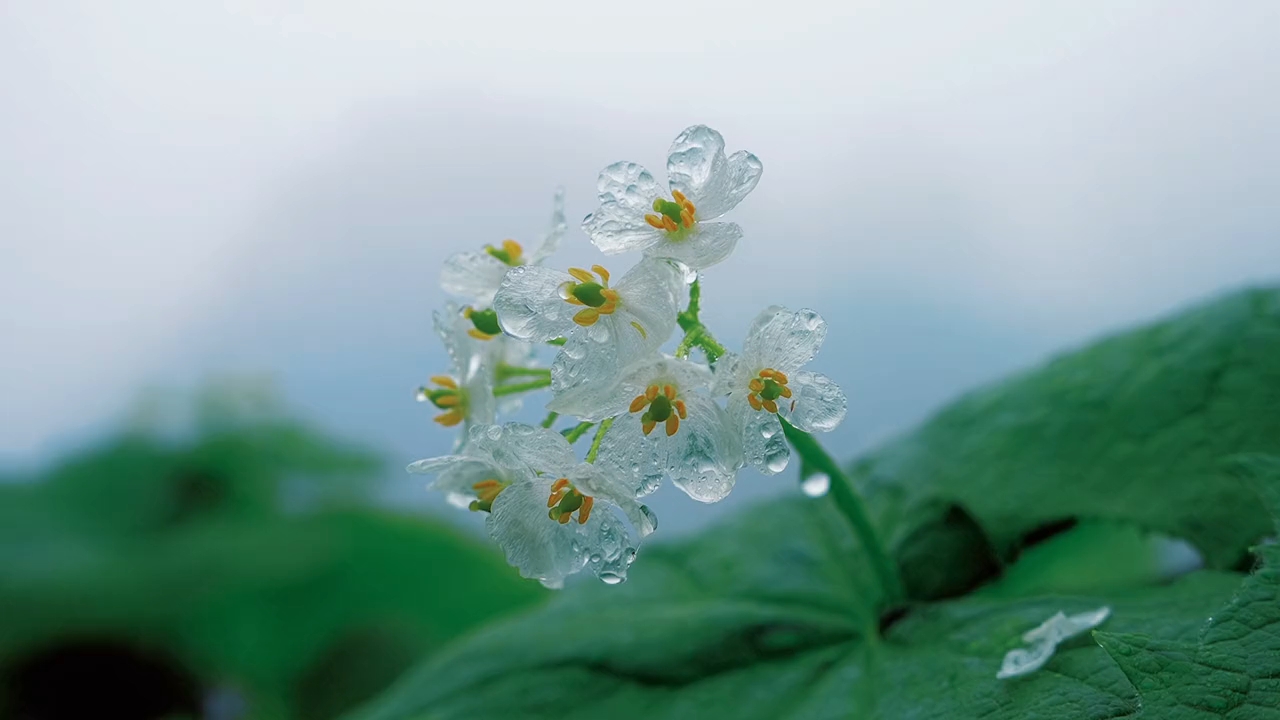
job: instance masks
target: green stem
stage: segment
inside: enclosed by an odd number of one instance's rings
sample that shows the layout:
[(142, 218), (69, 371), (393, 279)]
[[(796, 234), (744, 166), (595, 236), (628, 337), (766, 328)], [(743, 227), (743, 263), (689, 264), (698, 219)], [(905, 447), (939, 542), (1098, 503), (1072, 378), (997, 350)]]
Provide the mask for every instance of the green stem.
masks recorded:
[(552, 383), (549, 374), (547, 377), (520, 383), (516, 383), (498, 386), (494, 389), (493, 393), (495, 397), (517, 394), (549, 387)]
[(556, 338), (546, 342), (547, 345), (558, 346), (564, 346), (568, 340), (565, 338)]
[(560, 414), (552, 410), (541, 423), (541, 427), (549, 429), (554, 425)]
[(571, 429), (564, 431), (564, 435), (568, 442), (572, 444), (582, 437), (595, 423), (582, 421)]
[(551, 370), (544, 368), (533, 368), (510, 365), (503, 363), (499, 363), (495, 370), (495, 377), (499, 382), (508, 378), (521, 377), (525, 377), (550, 378)]
[(701, 294), (700, 279), (695, 279), (689, 290), (689, 302), (687, 308), (678, 314), (677, 319), (679, 325), (686, 334), (676, 350), (676, 357), (686, 358), (693, 347), (700, 347), (706, 355), (708, 362), (714, 364), (726, 351), (700, 319), (700, 298)]
[(895, 564), (872, 526), (861, 499), (856, 492), (850, 480), (835, 461), (812, 435), (796, 428), (783, 418), (779, 417), (785, 436), (800, 456), (804, 464), (813, 471), (825, 473), (830, 479), (830, 488), (828, 493), (840, 511), (848, 521), (868, 557), (885, 597), (887, 607), (897, 606), (905, 599), (905, 593)]
[(590, 463), (594, 463), (597, 457), (604, 437), (613, 423), (614, 418), (609, 418), (601, 422), (593, 439), (592, 444), (586, 458), (586, 462)]

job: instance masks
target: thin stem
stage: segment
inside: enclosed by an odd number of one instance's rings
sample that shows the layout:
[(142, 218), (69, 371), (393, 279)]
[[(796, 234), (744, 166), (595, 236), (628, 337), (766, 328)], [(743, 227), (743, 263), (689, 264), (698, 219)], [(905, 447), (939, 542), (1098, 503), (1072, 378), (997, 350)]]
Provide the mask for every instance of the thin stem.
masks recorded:
[(568, 340), (565, 338), (556, 338), (551, 340), (546, 341), (546, 345), (559, 346), (564, 346)]
[(521, 383), (516, 383), (498, 386), (494, 389), (493, 393), (495, 397), (517, 394), (549, 387), (552, 383), (549, 375), (544, 378), (537, 379)]
[(568, 442), (572, 444), (582, 437), (595, 423), (582, 421), (571, 429), (564, 431), (563, 433)]
[(886, 604), (891, 607), (903, 602), (905, 593), (895, 564), (872, 526), (861, 499), (848, 478), (836, 462), (813, 436), (796, 428), (783, 418), (779, 417), (785, 436), (801, 457), (804, 464), (813, 471), (825, 473), (831, 479), (828, 493), (850, 524), (868, 557), (884, 594)]
[(686, 334), (676, 351), (676, 357), (686, 358), (693, 347), (700, 347), (706, 355), (708, 362), (714, 364), (726, 351), (700, 319), (700, 298), (701, 294), (700, 279), (695, 279), (690, 286), (688, 307), (677, 315), (678, 324)]
[(505, 363), (499, 363), (495, 370), (495, 376), (499, 382), (507, 378), (520, 377), (527, 377), (550, 378), (551, 371), (546, 368), (533, 368), (510, 365)]
[(551, 411), (541, 423), (542, 428), (550, 429), (559, 417), (559, 412)]
[(594, 463), (598, 454), (604, 437), (613, 423), (614, 418), (609, 418), (601, 422), (594, 437), (589, 451), (586, 457), (586, 462), (590, 463)]

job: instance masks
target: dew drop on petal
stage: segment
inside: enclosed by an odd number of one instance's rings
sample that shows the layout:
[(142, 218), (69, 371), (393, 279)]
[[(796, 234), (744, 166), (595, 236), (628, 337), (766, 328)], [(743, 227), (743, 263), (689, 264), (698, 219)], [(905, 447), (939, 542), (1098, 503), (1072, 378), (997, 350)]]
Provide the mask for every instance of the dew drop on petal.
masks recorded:
[(786, 469), (789, 459), (789, 454), (784, 444), (776, 452), (772, 447), (768, 449), (764, 464), (771, 473), (779, 473)]
[(657, 530), (657, 515), (646, 505), (640, 505), (640, 512), (643, 517), (644, 522), (644, 526), (637, 529), (642, 536), (646, 536)]
[(609, 585), (617, 585), (624, 581), (624, 577), (611, 571), (602, 571), (599, 576), (600, 580)]
[(778, 433), (779, 426), (772, 424), (763, 424), (760, 431), (762, 438), (768, 440), (773, 438)]
[(597, 323), (591, 326), (588, 331), (590, 339), (598, 343), (604, 343), (608, 341), (610, 337), (609, 329), (602, 323), (597, 322)]
[(816, 331), (823, 322), (821, 316), (811, 310), (803, 310), (803, 323), (805, 328), (810, 331)]
[(596, 563), (600, 563), (603, 559), (601, 555), (597, 553), (590, 554), (589, 562), (594, 564)]
[(557, 293), (560, 298), (567, 301), (571, 296), (572, 282), (565, 282), (558, 286)]
[(826, 495), (830, 488), (831, 479), (827, 474), (818, 472), (810, 475), (801, 481), (801, 488), (803, 493), (808, 496), (816, 498)]
[(489, 427), (486, 431), (487, 436), (492, 440), (496, 441), (500, 439), (502, 435), (502, 427), (495, 425)]

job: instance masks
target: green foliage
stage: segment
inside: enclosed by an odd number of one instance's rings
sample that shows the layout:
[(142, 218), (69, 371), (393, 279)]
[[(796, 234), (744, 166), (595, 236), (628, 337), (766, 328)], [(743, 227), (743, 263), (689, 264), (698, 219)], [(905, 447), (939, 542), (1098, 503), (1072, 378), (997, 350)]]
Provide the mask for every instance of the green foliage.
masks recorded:
[(226, 417), (201, 426), (189, 442), (162, 441), (147, 433), (133, 434), (68, 461), (38, 480), (0, 486), (0, 672), (31, 652), (88, 636), (165, 650), (205, 682), (243, 691), (254, 717), (329, 718), (378, 691), (413, 662), (475, 626), (542, 598), (541, 587), (520, 580), (489, 545), (424, 518), (378, 510), (364, 501), (381, 463), (369, 452), (349, 448), (281, 418), (235, 421)]
[[(1174, 715), (1154, 708), (1235, 708), (1238, 720), (1274, 719), (1278, 621), (1273, 564), (1246, 581), (1237, 570), (1251, 546), (1273, 530), (1253, 484), (1223, 471), (1225, 457), (1248, 451), (1280, 451), (1280, 292), (1240, 294), (1054, 361), (1047, 367), (963, 398), (918, 431), (855, 463), (855, 477), (908, 587), (909, 605), (889, 608), (852, 530), (830, 500), (779, 500), (735, 519), (690, 542), (645, 548), (623, 587), (577, 586), (530, 614), (491, 626), (427, 662), (359, 716), (360, 720), (433, 720), (501, 718), (880, 719), (1210, 717), (1213, 713)], [(994, 677), (1005, 652), (1021, 645), (1020, 635), (1057, 612), (1078, 613), (1106, 605), (1114, 610), (1099, 635), (1107, 650), (1083, 636), (1061, 646), (1044, 670), (1003, 682)], [(1209, 568), (1168, 580), (1153, 561), (1156, 534), (1185, 539), (1202, 552)], [(1067, 519), (1078, 526), (1030, 546), (1041, 530)]]

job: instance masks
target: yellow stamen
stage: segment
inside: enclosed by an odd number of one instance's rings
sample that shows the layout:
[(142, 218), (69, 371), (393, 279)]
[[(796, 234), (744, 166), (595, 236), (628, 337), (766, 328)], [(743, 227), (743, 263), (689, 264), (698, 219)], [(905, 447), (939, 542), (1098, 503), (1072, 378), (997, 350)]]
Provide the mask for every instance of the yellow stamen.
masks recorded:
[(691, 227), (694, 223), (693, 213), (687, 209), (682, 210), (681, 215), (682, 224), (686, 227)]
[(659, 389), (657, 385), (650, 385), (645, 392), (645, 397), (651, 401), (656, 398), (659, 393)]
[(520, 259), (524, 253), (521, 245), (512, 239), (507, 239), (502, 242), (502, 249), (513, 259)]
[(631, 325), (640, 333), (643, 339), (647, 339), (647, 331), (639, 323), (635, 321), (631, 321)]
[(793, 394), (792, 390), (788, 387), (784, 385), (781, 389), (781, 396), (785, 398), (791, 398)]
[(561, 478), (554, 482), (551, 488), (552, 492), (556, 492), (565, 488), (570, 484), (569, 480), (566, 478)]
[(763, 390), (764, 386), (763, 382), (758, 378), (753, 378), (748, 385), (749, 390), (753, 392), (757, 393)]
[(442, 408), (450, 408), (458, 406), (460, 403), (460, 397), (457, 395), (444, 395), (435, 401), (436, 406)]
[(674, 400), (676, 396), (676, 391), (673, 386), (668, 384), (663, 386), (662, 393), (669, 399)]
[(607, 285), (610, 279), (610, 272), (601, 265), (592, 265), (591, 269), (602, 279), (603, 283)]
[(578, 513), (578, 520), (579, 524), (584, 524), (588, 521), (592, 508), (594, 500), (592, 496), (584, 496), (582, 505), (580, 507)]
[(664, 215), (662, 218), (663, 229), (664, 229), (670, 232), (673, 232), (677, 230), (679, 226), (668, 216)]
[(642, 423), (642, 429), (643, 433), (647, 436), (653, 431), (656, 426), (656, 421), (646, 421)]
[(601, 291), (601, 295), (608, 301), (616, 303), (621, 298), (616, 290), (606, 288)]
[(478, 490), (499, 485), (499, 481), (495, 479), (490, 479), (478, 482), (473, 485), (473, 489)]
[(677, 414), (673, 414), (668, 417), (665, 423), (665, 429), (668, 437), (675, 435), (679, 428), (680, 423), (680, 419)]
[(581, 306), (585, 306), (585, 303), (579, 300), (576, 296), (571, 296), (565, 300), (566, 302), (573, 305)]
[(458, 389), (458, 384), (454, 379), (448, 376), (438, 375), (429, 378), (430, 382), (440, 386), (452, 389)]
[(777, 383), (785, 385), (788, 383), (788, 378), (785, 374), (780, 371), (776, 370), (772, 370), (773, 377)]
[(762, 400), (761, 403), (765, 409), (772, 413), (777, 413), (778, 409), (775, 401), (771, 400)]
[(687, 198), (681, 191), (672, 189), (672, 194), (673, 198), (677, 204), (683, 205), (688, 202)]
[(657, 229), (666, 229), (664, 223), (664, 217), (653, 214), (646, 214), (645, 219), (648, 224)]
[(596, 279), (589, 271), (579, 268), (569, 268), (568, 273), (578, 280), (583, 283), (593, 283)]
[(629, 412), (633, 413), (638, 412), (643, 409), (648, 405), (649, 401), (644, 395), (638, 395), (632, 402), (629, 408)]
[(571, 517), (572, 513), (564, 513), (559, 516), (558, 521), (561, 524), (567, 524)]
[(755, 394), (750, 394), (746, 397), (749, 403), (752, 408), (758, 411), (762, 409), (763, 406), (761, 401)]
[(682, 400), (678, 400), (674, 402), (674, 406), (679, 416), (682, 420), (687, 418), (687, 408), (685, 402)]
[(573, 320), (576, 324), (586, 327), (593, 325), (599, 320), (600, 312), (597, 308), (587, 308), (574, 315)]
[(563, 498), (566, 493), (565, 489), (558, 491), (553, 491), (548, 500), (547, 507), (551, 508), (558, 504)]
[(471, 328), (466, 332), (469, 336), (477, 340), (486, 341), (492, 340), (494, 336), (489, 335), (475, 328)]
[(464, 420), (464, 414), (457, 408), (436, 417), (433, 421), (446, 427), (453, 427), (460, 423)]

